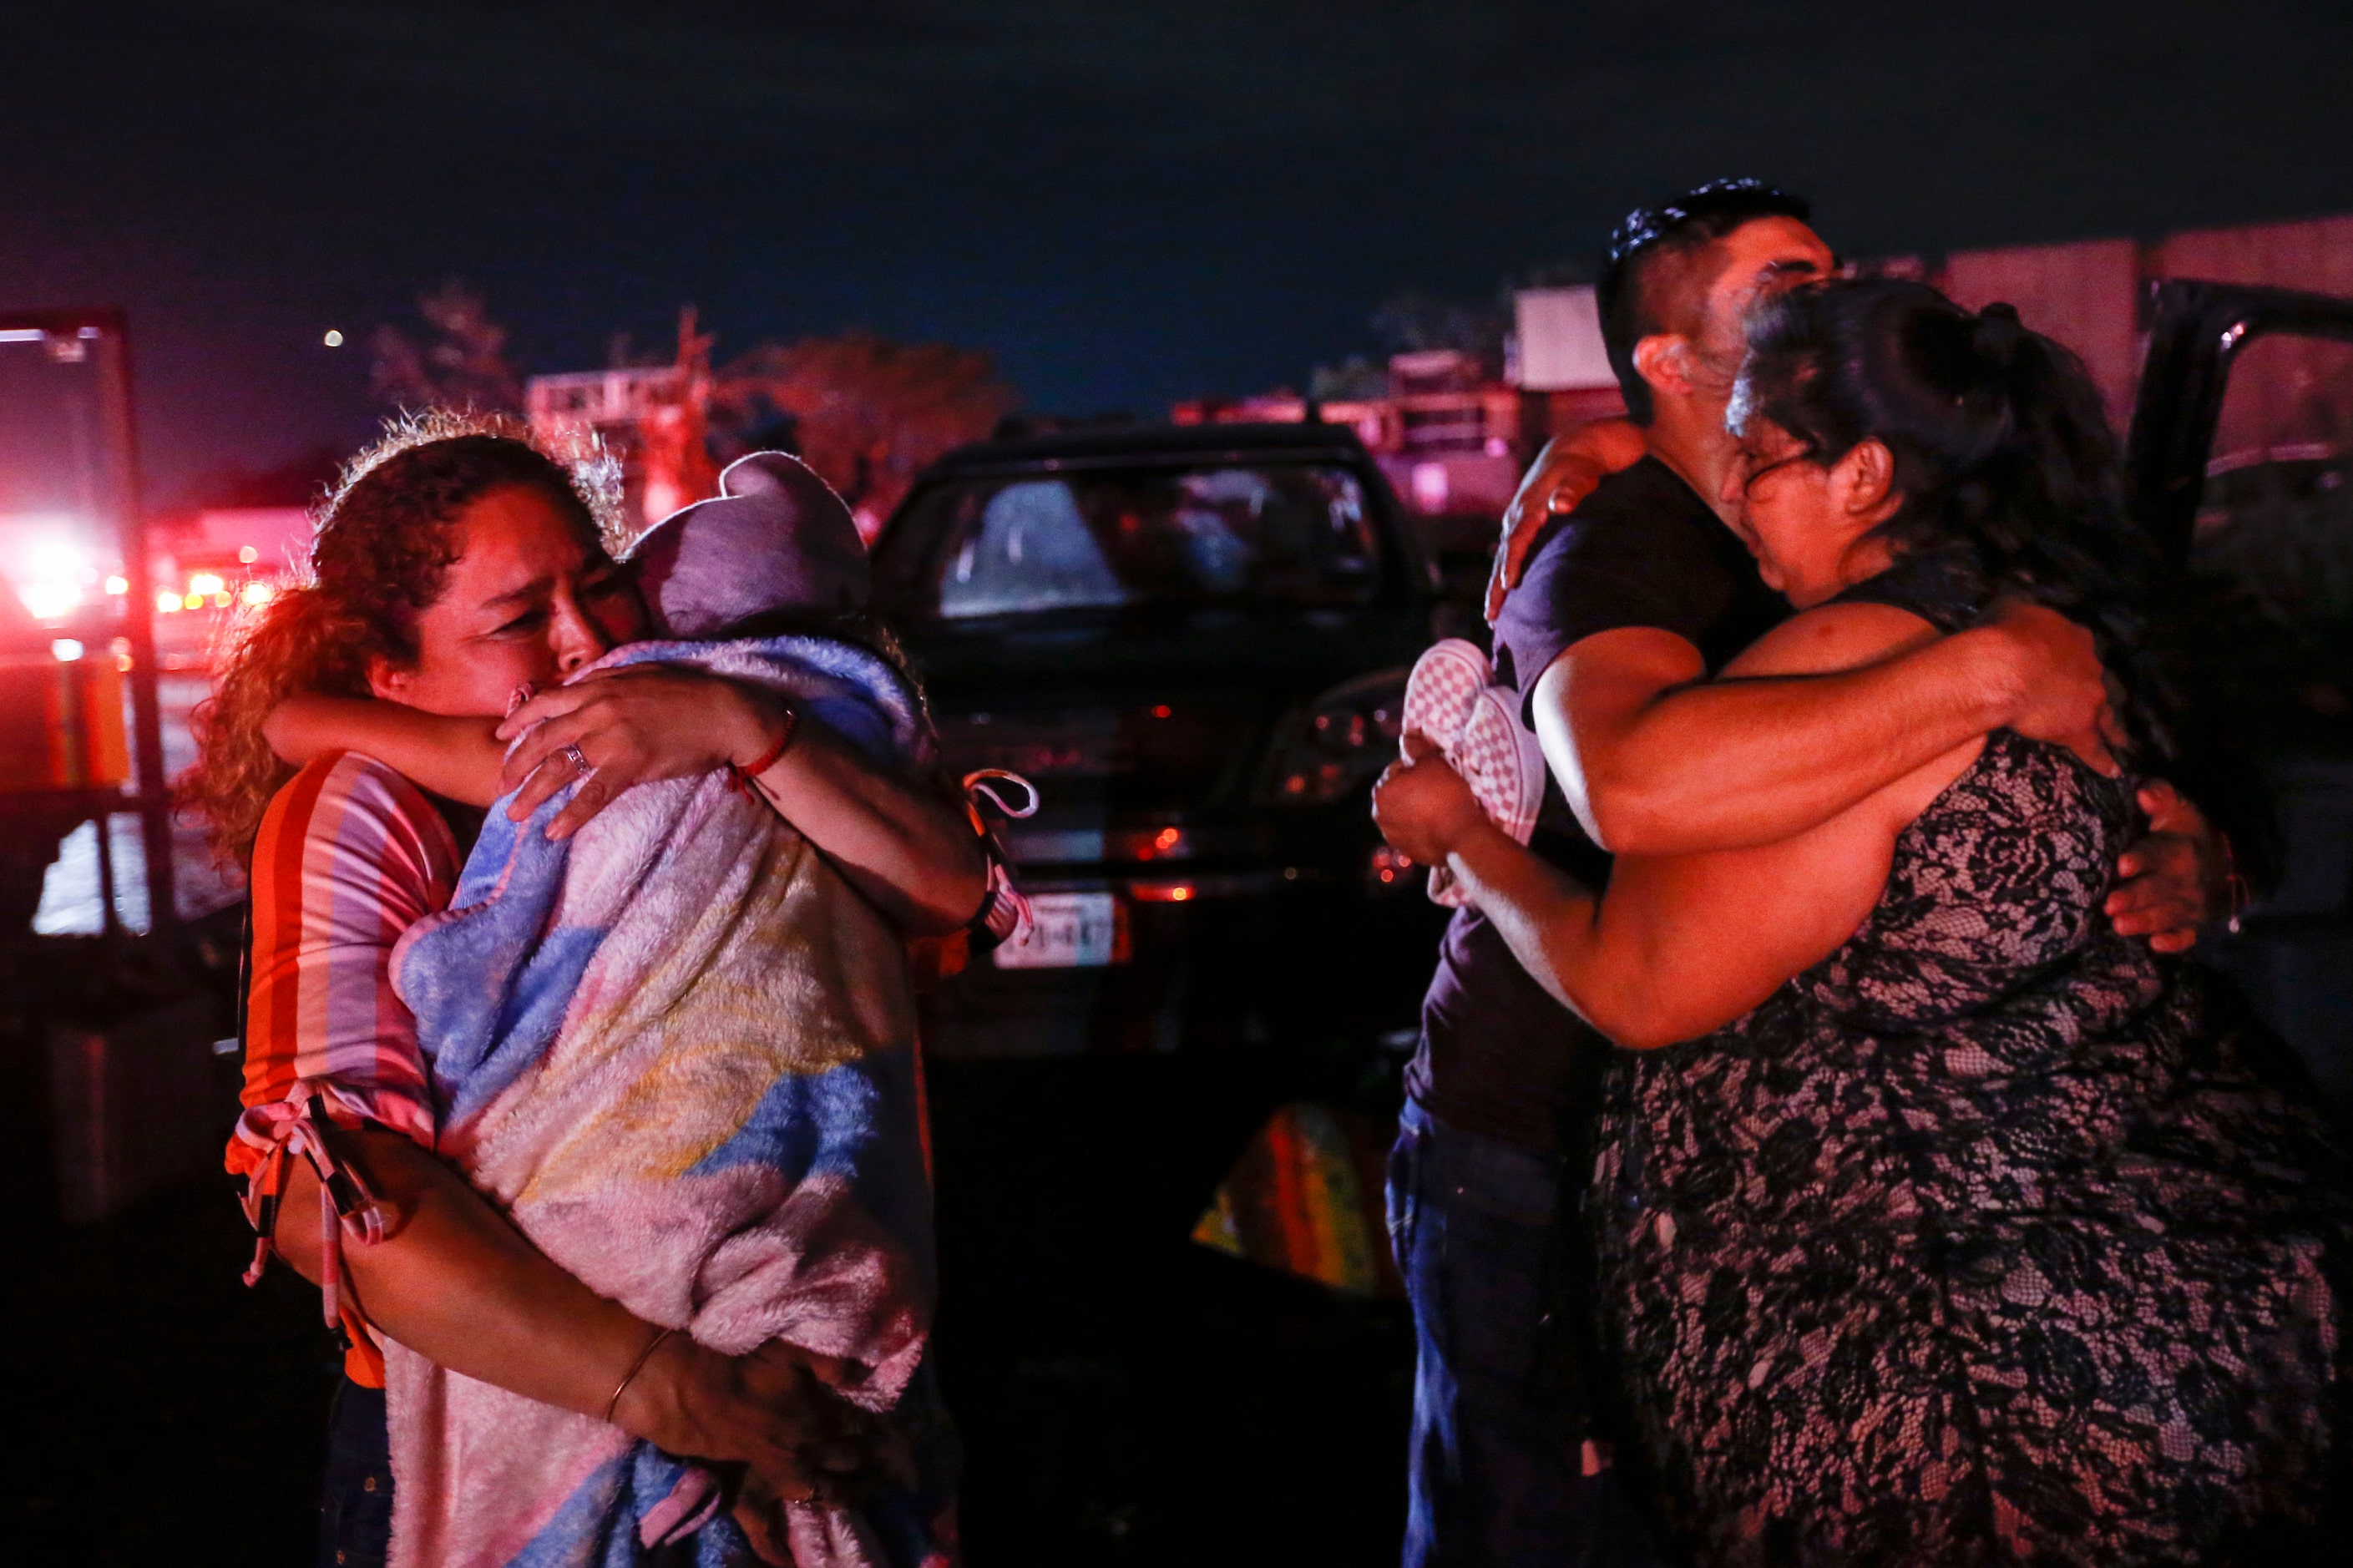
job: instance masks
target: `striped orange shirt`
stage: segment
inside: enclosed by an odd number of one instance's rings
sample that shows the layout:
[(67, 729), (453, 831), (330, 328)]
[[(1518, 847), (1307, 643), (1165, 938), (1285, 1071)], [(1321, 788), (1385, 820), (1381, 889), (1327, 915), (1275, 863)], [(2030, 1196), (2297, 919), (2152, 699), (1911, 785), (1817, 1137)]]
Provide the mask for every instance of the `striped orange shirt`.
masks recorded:
[[(421, 792), (390, 767), (357, 753), (335, 752), (313, 761), (282, 788), (269, 805), (255, 845), (251, 875), (253, 940), (242, 1103), (248, 1108), (227, 1153), (228, 1170), (273, 1193), (279, 1186), (277, 1126), (298, 1083), (320, 1096), (339, 1125), (374, 1123), (434, 1147), (438, 1116), (413, 1018), (390, 983), (394, 945), (411, 923), (448, 905), (460, 862), (452, 831)], [(343, 1313), (353, 1344), (345, 1366), (356, 1382), (382, 1386), (382, 1353), (347, 1303)]]

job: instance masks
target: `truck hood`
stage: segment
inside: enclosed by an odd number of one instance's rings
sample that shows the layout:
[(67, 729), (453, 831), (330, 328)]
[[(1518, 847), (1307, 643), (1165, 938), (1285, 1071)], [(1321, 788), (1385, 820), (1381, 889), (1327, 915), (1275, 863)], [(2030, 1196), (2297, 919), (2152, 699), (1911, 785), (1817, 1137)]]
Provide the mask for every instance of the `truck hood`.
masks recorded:
[(1367, 610), (1275, 616), (1207, 612), (1145, 621), (1133, 616), (1039, 617), (970, 626), (922, 628), (907, 641), (927, 686), (947, 765), (960, 774), (988, 766), (1018, 772), (1039, 785), (1048, 820), (1187, 814), (1243, 805), (1274, 727), (1286, 714), (1335, 685), (1368, 673), (1408, 666), (1427, 637), (1419, 613), (1377, 606)]

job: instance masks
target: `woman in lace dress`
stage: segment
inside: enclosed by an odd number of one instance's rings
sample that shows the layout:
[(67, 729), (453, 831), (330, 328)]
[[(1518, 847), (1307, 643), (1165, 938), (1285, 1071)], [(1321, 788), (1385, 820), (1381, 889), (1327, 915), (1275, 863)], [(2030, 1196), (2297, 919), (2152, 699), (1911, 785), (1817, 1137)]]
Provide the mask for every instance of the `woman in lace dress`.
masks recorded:
[[(1411, 857), (1451, 864), (1535, 975), (1620, 1044), (1588, 1206), (1638, 1448), (1685, 1544), (1712, 1563), (2272, 1561), (2314, 1527), (2343, 1459), (2348, 1198), (2342, 1152), (2283, 1047), (2211, 997), (2198, 969), (2115, 935), (2099, 911), (2119, 852), (2136, 830), (2132, 784), (2055, 748), (1997, 731), (1788, 842), (1699, 858), (1619, 860), (1605, 898), (1573, 884), (1495, 830), (1442, 762), (1394, 769), (1378, 799), (1384, 829)], [(1724, 500), (1740, 503), (1765, 577), (1801, 611), (1726, 668), (1725, 679), (1820, 673), (1867, 664), (1969, 623), (1996, 594), (2030, 594), (2092, 626), (2121, 686), (2119, 757), (2130, 768), (2166, 758), (2166, 702), (2138, 653), (2139, 559), (2099, 400), (2073, 358), (1998, 307), (1975, 317), (1921, 285), (1875, 280), (1801, 289), (1757, 317), (1733, 416), (1744, 453)]]

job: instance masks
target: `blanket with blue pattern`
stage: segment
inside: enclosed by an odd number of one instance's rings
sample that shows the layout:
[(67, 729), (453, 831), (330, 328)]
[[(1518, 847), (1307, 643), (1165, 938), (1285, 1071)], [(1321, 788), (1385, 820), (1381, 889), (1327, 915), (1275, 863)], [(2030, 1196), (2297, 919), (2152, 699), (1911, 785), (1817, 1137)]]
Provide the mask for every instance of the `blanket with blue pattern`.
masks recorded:
[[(949, 1561), (952, 1446), (925, 1363), (935, 1292), (912, 1003), (902, 937), (793, 826), (725, 771), (629, 788), (566, 843), (544, 836), (568, 789), (518, 825), (494, 805), (448, 909), (406, 932), (393, 959), (396, 991), (415, 1014), (442, 1110), (438, 1148), (550, 1258), (597, 1292), (723, 1353), (742, 1354), (776, 1339), (860, 1368), (848, 1396), (892, 1416), (918, 1458), (914, 1485), (888, 1485), (858, 1507), (789, 1504), (786, 1533), (801, 1568), (934, 1565)], [(394, 1563), (410, 1568), (635, 1568), (688, 1548), (703, 1565), (754, 1562), (711, 1470), (596, 1419), (533, 1402), (386, 1346), (395, 1489)], [(620, 648), (591, 668), (677, 661), (770, 687), (887, 766), (927, 763), (933, 742), (917, 698), (891, 666), (860, 647), (818, 637), (781, 637), (723, 644), (651, 643)]]

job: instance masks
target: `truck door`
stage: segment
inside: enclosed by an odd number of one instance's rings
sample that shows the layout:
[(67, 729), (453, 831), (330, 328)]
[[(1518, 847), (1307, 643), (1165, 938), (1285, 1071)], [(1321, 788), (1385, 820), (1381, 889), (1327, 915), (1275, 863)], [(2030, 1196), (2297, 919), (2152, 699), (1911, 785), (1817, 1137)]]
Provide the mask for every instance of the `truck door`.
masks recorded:
[(2324, 1089), (2353, 1110), (2353, 301), (2288, 291), (2189, 281), (2155, 285), (2149, 345), (2128, 451), (2137, 509), (2176, 567), (2190, 574), (2201, 633), (2189, 650), (2252, 768), (2260, 758), (2277, 822), (2274, 879), (2250, 908), (2238, 933), (2201, 944), (2200, 956), (2240, 979), (2262, 1014), (2301, 1051)]

